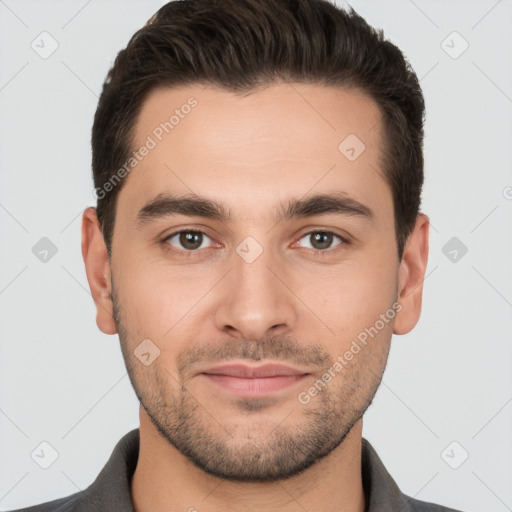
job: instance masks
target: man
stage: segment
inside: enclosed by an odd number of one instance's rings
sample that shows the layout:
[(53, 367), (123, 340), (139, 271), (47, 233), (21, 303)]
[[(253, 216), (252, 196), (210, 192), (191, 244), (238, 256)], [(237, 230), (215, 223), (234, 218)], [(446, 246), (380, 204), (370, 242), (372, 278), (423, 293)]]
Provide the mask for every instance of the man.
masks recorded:
[(93, 169), (98, 208), (86, 208), (82, 221), (82, 251), (101, 332), (118, 335), (129, 375), (140, 404), (140, 428), (128, 433), (115, 448), (111, 458), (94, 483), (84, 491), (25, 511), (180, 511), (449, 511), (443, 506), (421, 502), (403, 495), (362, 433), (362, 419), (377, 390), (385, 368), (392, 335), (411, 332), (419, 319), (428, 253), (428, 217), (419, 211), (423, 174), (423, 134), (424, 102), (417, 78), (399, 50), (353, 11), (346, 12), (323, 0), (190, 0), (169, 3), (160, 9), (118, 55), (106, 79), (94, 121), (92, 137)]

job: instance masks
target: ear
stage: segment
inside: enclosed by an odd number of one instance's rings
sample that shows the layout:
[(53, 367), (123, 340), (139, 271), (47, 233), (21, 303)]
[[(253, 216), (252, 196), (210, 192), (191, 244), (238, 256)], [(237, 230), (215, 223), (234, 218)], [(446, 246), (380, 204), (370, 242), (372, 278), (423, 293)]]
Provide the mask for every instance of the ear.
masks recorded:
[(89, 207), (84, 212), (82, 218), (82, 240), (81, 247), (88, 281), (92, 296), (95, 303), (97, 312), (96, 321), (99, 329), (106, 334), (117, 334), (117, 329), (113, 314), (113, 305), (111, 297), (111, 272), (108, 254), (95, 208)]
[(423, 214), (418, 214), (414, 229), (407, 239), (399, 269), (398, 280), (398, 302), (402, 305), (402, 309), (396, 314), (393, 333), (399, 335), (406, 334), (414, 328), (418, 321), (421, 313), (423, 286), (428, 259), (429, 241), (429, 218)]

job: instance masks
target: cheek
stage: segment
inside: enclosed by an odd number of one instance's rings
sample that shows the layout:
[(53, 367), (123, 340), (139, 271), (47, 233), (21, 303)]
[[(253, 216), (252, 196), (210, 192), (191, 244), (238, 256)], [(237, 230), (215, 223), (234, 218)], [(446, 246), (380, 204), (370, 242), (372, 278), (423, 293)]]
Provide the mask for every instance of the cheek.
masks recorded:
[(160, 259), (148, 260), (137, 259), (137, 254), (124, 253), (124, 261), (118, 261), (115, 274), (116, 289), (122, 309), (123, 321), (130, 333), (130, 338), (144, 339), (148, 338), (154, 341), (162, 351), (177, 351), (184, 331), (193, 336), (194, 325), (202, 324), (194, 321), (201, 312), (201, 298), (207, 295), (217, 280), (211, 273), (199, 276), (199, 272), (190, 273), (191, 265), (184, 269), (169, 265)]
[[(358, 260), (354, 259), (341, 267), (335, 272), (312, 280), (308, 280), (308, 284), (303, 286), (299, 294), (302, 297), (309, 297), (308, 304), (334, 333), (332, 337), (334, 346), (339, 350), (356, 338), (359, 333), (372, 326), (391, 308), (395, 298), (397, 271), (397, 265), (381, 261), (368, 259), (364, 260)], [(386, 331), (390, 326), (386, 322), (386, 328), (381, 330)]]

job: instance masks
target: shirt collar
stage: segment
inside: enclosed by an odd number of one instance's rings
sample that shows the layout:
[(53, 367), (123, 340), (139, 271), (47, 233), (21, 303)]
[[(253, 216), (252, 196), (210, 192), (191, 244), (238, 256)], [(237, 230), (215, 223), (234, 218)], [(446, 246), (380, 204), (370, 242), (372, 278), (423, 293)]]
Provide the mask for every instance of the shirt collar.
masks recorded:
[[(112, 512), (134, 512), (130, 491), (130, 482), (136, 468), (139, 451), (139, 429), (137, 428), (127, 433), (116, 445), (108, 461), (92, 484), (77, 496), (78, 502), (92, 506), (98, 510), (108, 510)], [(405, 512), (412, 510), (409, 499), (402, 493), (393, 479), (386, 469), (369, 441), (363, 438), (361, 463), (363, 486), (366, 504), (365, 512), (386, 512), (396, 511)]]

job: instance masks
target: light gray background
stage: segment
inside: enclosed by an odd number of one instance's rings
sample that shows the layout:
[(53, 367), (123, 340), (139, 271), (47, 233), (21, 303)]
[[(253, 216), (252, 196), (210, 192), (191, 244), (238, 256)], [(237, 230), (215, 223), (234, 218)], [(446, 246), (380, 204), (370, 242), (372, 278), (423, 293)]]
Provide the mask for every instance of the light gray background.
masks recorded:
[[(364, 431), (404, 493), (468, 511), (512, 511), (512, 416), (511, 355), (512, 281), (511, 277), (512, 159), (512, 4), (511, 0), (449, 1), (360, 1), (349, 3), (404, 51), (421, 80), (427, 106), (425, 151), (426, 169), (423, 209), (431, 218), (430, 254), (421, 321), (409, 335), (395, 336), (383, 383), (365, 418)], [(0, 340), (0, 510), (7, 510), (55, 499), (84, 489), (95, 479), (121, 435), (138, 426), (138, 404), (124, 367), (117, 336), (107, 336), (98, 331), (80, 250), (80, 213), (94, 203), (90, 163), (90, 130), (101, 84), (117, 52), (164, 1), (22, 1), (0, 0), (0, 125), (1, 147), (0, 218), (2, 233), (0, 248)], [(60, 46), (48, 59), (42, 59), (30, 46), (43, 30), (49, 32)], [(60, 454), (48, 469), (40, 469), (30, 454), (45, 440)], [(31, 248), (45, 235), (58, 247), (58, 253), (45, 264), (35, 257)], [(454, 235), (468, 247), (468, 253), (453, 263), (441, 250)], [(449, 35), (456, 30), (470, 45), (456, 60), (443, 49), (448, 45), (452, 54), (462, 48), (462, 40)], [(448, 466), (459, 463), (465, 450), (470, 456), (457, 470)], [(455, 448), (443, 451), (455, 440)]]

